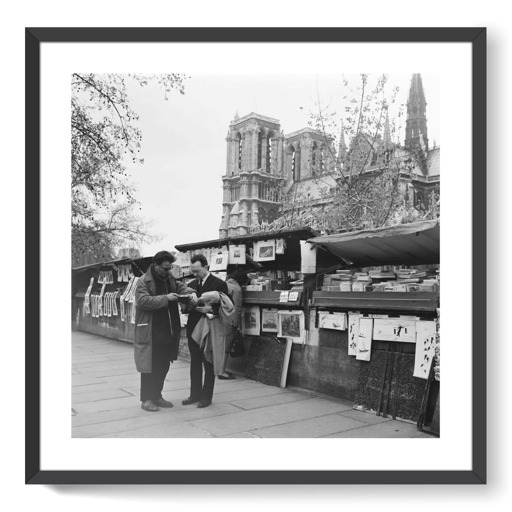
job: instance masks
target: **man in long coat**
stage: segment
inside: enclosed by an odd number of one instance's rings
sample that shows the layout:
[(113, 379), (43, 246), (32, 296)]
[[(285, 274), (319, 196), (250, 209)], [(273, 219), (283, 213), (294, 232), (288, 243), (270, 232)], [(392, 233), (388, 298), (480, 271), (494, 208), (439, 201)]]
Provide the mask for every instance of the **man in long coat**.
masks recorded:
[[(191, 385), (189, 397), (182, 401), (183, 406), (197, 403), (199, 408), (208, 407), (212, 402), (215, 380), (214, 366), (204, 356), (198, 344), (191, 336), (200, 319), (207, 313), (219, 314), (219, 304), (200, 306), (194, 301), (195, 306), (189, 314), (187, 324), (188, 345), (191, 359), (190, 372)], [(203, 293), (214, 291), (228, 295), (228, 288), (226, 283), (208, 271), (208, 263), (204, 255), (199, 254), (192, 256), (190, 269), (196, 278), (188, 284), (196, 293), (200, 303), (200, 298)], [(204, 368), (204, 382), (203, 379), (203, 366)]]
[(170, 362), (177, 360), (181, 330), (181, 326), (178, 305), (178, 295), (196, 293), (182, 282), (176, 281), (170, 272), (176, 257), (166, 251), (161, 251), (156, 254), (151, 265), (144, 276), (138, 280), (135, 296), (136, 305), (134, 355), (136, 367), (141, 374), (141, 382), (140, 399), (142, 409), (151, 412), (156, 412), (161, 407), (171, 408), (173, 404), (162, 397), (162, 391), (165, 379), (170, 367)]

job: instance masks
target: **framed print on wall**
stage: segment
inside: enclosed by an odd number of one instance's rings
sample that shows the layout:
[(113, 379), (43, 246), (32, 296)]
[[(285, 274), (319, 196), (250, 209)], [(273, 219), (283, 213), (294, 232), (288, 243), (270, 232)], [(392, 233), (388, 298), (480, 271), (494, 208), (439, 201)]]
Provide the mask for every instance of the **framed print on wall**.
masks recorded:
[[(481, 484), (486, 482), (486, 275), (486, 226), (486, 28), (248, 28), (27, 28), (26, 35), (26, 233), (30, 256), (41, 261), (37, 280), (27, 268), (26, 337), (26, 482), (32, 484), (156, 483), (177, 484)], [(439, 122), (442, 135), (443, 204), (457, 204), (457, 208), (442, 208), (441, 243), (441, 264), (443, 271), (441, 336), (454, 341), (441, 347), (443, 390), (442, 434), (419, 461), (414, 450), (399, 450), (391, 438), (377, 440), (379, 457), (373, 456), (360, 439), (299, 439), (283, 445), (278, 463), (267, 440), (242, 439), (244, 458), (224, 458), (225, 446), (219, 439), (205, 439), (204, 450), (210, 455), (199, 462), (190, 460), (193, 439), (181, 439), (172, 459), (153, 456), (154, 450), (134, 449), (134, 439), (88, 439), (86, 443), (71, 436), (69, 401), (71, 349), (69, 324), (51, 322), (53, 303), (41, 299), (54, 294), (69, 295), (71, 276), (55, 281), (52, 263), (56, 255), (70, 254), (69, 203), (70, 77), (78, 70), (141, 73), (145, 70), (231, 76), (236, 72), (278, 76), (298, 75), (297, 59), (261, 59), (263, 48), (268, 55), (301, 55), (300, 75), (316, 77), (350, 70), (362, 74), (377, 72), (408, 76), (419, 73), (436, 77), (442, 109)], [(228, 229), (241, 223), (273, 226), (275, 213), (269, 206), (273, 190), (264, 186), (251, 190), (251, 198), (258, 201), (251, 210), (229, 210), (231, 196), (236, 199), (241, 190), (221, 190), (218, 180), (198, 191), (199, 200), (218, 190)], [(301, 351), (314, 350), (319, 340), (307, 340), (311, 346), (292, 345), (290, 367), (303, 356)], [(131, 324), (136, 304), (121, 298), (121, 314)], [(274, 263), (276, 250), (275, 244), (252, 256)], [(299, 182), (298, 147), (284, 149), (283, 159), (296, 157), (294, 171)], [(89, 295), (91, 313), (99, 314), (98, 289)], [(294, 321), (281, 326), (290, 335), (296, 333)], [(287, 239), (286, 253), (301, 252)], [(314, 321), (314, 313), (303, 326), (305, 332)], [(317, 449), (320, 442), (328, 441), (329, 450)], [(150, 440), (138, 439), (138, 446), (150, 446)], [(210, 240), (218, 237), (218, 218)], [(258, 144), (254, 132), (250, 144)], [(311, 456), (303, 457), (305, 447)]]

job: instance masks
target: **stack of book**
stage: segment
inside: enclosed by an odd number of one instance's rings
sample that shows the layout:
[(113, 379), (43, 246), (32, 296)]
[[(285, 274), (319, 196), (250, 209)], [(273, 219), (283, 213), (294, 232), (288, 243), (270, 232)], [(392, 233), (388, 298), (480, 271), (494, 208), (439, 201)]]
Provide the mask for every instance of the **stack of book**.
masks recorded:
[(439, 290), (439, 284), (437, 279), (424, 279), (418, 286), (418, 291), (423, 292), (438, 292)]
[(395, 279), (395, 272), (388, 270), (389, 271), (375, 270), (370, 270), (368, 273), (370, 277), (372, 280), (381, 279)]
[(352, 291), (352, 284), (354, 277), (352, 271), (348, 270), (337, 270), (336, 273), (324, 275), (323, 281), (323, 285), (321, 289), (324, 291), (344, 291), (348, 292)]

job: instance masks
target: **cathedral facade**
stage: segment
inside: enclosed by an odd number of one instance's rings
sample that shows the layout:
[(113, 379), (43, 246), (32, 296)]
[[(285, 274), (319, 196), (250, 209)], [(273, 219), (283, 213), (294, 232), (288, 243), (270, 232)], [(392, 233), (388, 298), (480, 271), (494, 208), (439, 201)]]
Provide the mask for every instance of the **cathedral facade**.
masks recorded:
[[(333, 137), (307, 127), (285, 135), (278, 120), (255, 113), (251, 113), (240, 118), (237, 113), (230, 125), (226, 139), (227, 145), (226, 172), (223, 178), (223, 208), (219, 237), (223, 238), (244, 235), (278, 224), (288, 208), (282, 202), (282, 191), (297, 207), (298, 215), (303, 215), (306, 222), (308, 210), (325, 207), (331, 200), (337, 185), (336, 169), (340, 167), (340, 161), (349, 155), (354, 141), (347, 148), (341, 131), (338, 147), (334, 148)], [(392, 145), (389, 133), (389, 118), (385, 123), (382, 137), (371, 143), (371, 153), (364, 172), (371, 174), (392, 154), (412, 163), (401, 179), (401, 191), (416, 205), (426, 204), (432, 191), (439, 187), (439, 147), (429, 148), (426, 112), (426, 101), (420, 74), (413, 74), (407, 104), (407, 115), (404, 146)]]

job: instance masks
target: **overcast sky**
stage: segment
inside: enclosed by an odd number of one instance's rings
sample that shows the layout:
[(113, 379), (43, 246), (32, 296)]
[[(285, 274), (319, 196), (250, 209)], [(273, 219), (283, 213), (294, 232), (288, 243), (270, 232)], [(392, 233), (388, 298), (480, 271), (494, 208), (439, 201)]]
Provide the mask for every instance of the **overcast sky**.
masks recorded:
[[(226, 134), (236, 112), (242, 117), (252, 112), (278, 119), (286, 135), (307, 126), (309, 110), (314, 110), (317, 96), (341, 113), (343, 92), (340, 75), (269, 75), (261, 74), (225, 75), (203, 75), (193, 74), (185, 81), (185, 95), (171, 94), (167, 102), (157, 84), (142, 88), (138, 85), (128, 86), (131, 107), (139, 114), (139, 126), (142, 131), (142, 156), (145, 160), (142, 166), (127, 166), (138, 191), (136, 195), (141, 207), (140, 213), (146, 218), (154, 220), (153, 232), (163, 235), (162, 241), (141, 247), (143, 256), (150, 256), (161, 249), (172, 250), (174, 245), (216, 239), (221, 219), (222, 205), (222, 177), (225, 173), (226, 161)], [(440, 105), (439, 82), (437, 75), (422, 75), (427, 104), (428, 135), (431, 146), (434, 140), (440, 145)], [(407, 101), (411, 75), (390, 75), (387, 87), (390, 92), (394, 85), (399, 85), (398, 105)], [(357, 84), (358, 76), (348, 75), (351, 83)], [(402, 126), (399, 140), (403, 143), (405, 132)]]

